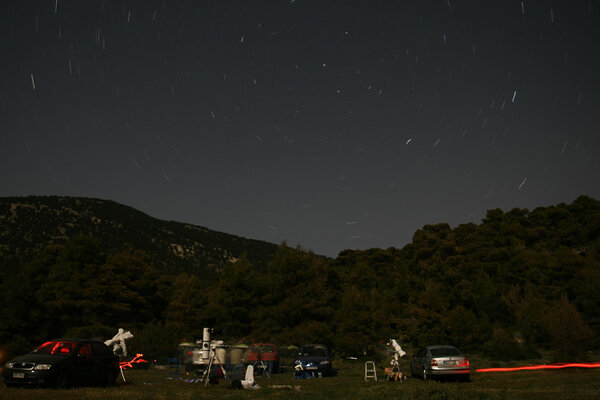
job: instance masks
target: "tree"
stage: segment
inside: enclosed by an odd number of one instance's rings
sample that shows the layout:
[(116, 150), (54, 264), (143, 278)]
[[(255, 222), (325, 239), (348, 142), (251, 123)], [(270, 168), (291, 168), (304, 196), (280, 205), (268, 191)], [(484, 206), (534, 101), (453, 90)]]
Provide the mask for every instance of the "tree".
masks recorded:
[(97, 242), (89, 238), (78, 238), (69, 242), (60, 250), (55, 262), (48, 267), (44, 279), (37, 292), (39, 303), (44, 311), (44, 320), (47, 326), (46, 335), (56, 337), (61, 336), (68, 332), (88, 332), (97, 336), (106, 336), (119, 327), (128, 327), (139, 326), (153, 319), (161, 301), (155, 297), (156, 290), (154, 273), (144, 253), (127, 245), (118, 253), (106, 256), (101, 250)]
[[(165, 320), (165, 324), (175, 327), (179, 332), (181, 337), (180, 340), (198, 338), (202, 338), (202, 330), (204, 326), (210, 327), (214, 326), (214, 320), (210, 318), (209, 301), (209, 292), (211, 285), (195, 276), (186, 274), (181, 274), (173, 279), (171, 286), (171, 292), (168, 304), (164, 313)], [(211, 316), (216, 320), (216, 315)]]
[(555, 355), (559, 361), (564, 361), (571, 360), (574, 358), (583, 359), (593, 337), (594, 333), (582, 318), (578, 311), (568, 299), (566, 295), (563, 295), (544, 311), (544, 324), (552, 342)]
[(97, 242), (85, 237), (79, 237), (68, 242), (60, 251), (55, 262), (49, 266), (44, 279), (38, 291), (39, 304), (43, 307), (48, 336), (58, 337), (64, 335), (69, 328), (95, 324), (98, 321), (86, 320), (89, 306), (93, 300), (84, 294), (85, 288), (93, 281), (106, 257), (102, 252)]

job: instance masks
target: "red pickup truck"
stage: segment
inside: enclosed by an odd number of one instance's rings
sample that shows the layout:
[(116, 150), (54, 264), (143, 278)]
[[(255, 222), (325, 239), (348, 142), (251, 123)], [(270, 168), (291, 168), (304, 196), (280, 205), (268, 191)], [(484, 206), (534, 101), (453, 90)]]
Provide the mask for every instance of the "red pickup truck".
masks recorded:
[[(256, 366), (262, 362), (269, 373), (275, 372), (279, 372), (279, 355), (275, 344), (269, 343), (254, 343), (249, 348), (245, 360), (245, 364), (252, 364)], [(261, 368), (261, 365), (257, 366)]]

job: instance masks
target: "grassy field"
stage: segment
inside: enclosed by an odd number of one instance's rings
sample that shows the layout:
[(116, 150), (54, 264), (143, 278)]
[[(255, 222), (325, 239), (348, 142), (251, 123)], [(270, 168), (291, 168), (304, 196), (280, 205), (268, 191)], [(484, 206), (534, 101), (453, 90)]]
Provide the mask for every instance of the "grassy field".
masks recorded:
[(490, 373), (473, 373), (470, 383), (426, 381), (410, 378), (400, 382), (388, 382), (382, 367), (377, 369), (379, 381), (364, 382), (363, 363), (346, 361), (335, 365), (338, 374), (334, 377), (306, 380), (294, 380), (291, 373), (277, 374), (271, 379), (261, 377), (256, 379), (261, 388), (256, 391), (231, 389), (227, 380), (223, 379), (219, 384), (206, 387), (200, 382), (188, 382), (178, 379), (170, 379), (167, 371), (163, 369), (135, 370), (126, 371), (127, 385), (119, 378), (117, 387), (106, 388), (88, 387), (65, 390), (51, 389), (28, 389), (10, 388), (0, 385), (0, 400), (52, 399), (81, 400), (117, 399), (130, 400), (153, 399), (253, 399), (267, 398), (272, 399), (426, 399), (430, 400), (467, 399), (598, 399), (600, 395), (600, 369), (575, 369)]

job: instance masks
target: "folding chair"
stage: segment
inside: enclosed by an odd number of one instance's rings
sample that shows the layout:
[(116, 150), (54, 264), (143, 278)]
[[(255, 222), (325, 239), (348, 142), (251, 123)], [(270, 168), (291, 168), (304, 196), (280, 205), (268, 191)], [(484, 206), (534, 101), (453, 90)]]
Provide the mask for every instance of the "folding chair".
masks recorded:
[(168, 358), (168, 369), (169, 375), (179, 375), (179, 359), (177, 358)]

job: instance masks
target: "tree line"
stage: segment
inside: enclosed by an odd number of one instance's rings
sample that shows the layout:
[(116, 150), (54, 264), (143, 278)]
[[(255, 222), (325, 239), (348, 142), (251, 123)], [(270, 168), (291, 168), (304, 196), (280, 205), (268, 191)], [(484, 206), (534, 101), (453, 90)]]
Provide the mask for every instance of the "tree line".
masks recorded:
[(175, 353), (177, 343), (201, 337), (203, 327), (213, 327), (217, 337), (233, 342), (272, 341), (281, 344), (326, 343), (342, 355), (356, 355), (370, 351), (393, 336), (406, 348), (435, 343), (452, 343), (467, 352), (476, 352), (495, 359), (516, 359), (536, 356), (540, 350), (552, 349), (557, 361), (584, 359), (587, 351), (599, 349), (600, 318), (600, 202), (582, 195), (572, 203), (534, 209), (490, 210), (480, 224), (465, 224), (452, 228), (447, 224), (427, 225), (415, 233), (411, 243), (401, 248), (342, 251), (334, 260), (282, 243), (269, 263), (257, 265), (244, 256), (220, 270), (218, 274), (164, 273), (153, 266), (152, 256), (128, 243), (117, 251), (108, 251), (98, 239), (80, 236), (62, 245), (47, 246), (25, 262), (16, 256), (3, 260), (5, 274), (0, 279), (0, 348), (12, 355), (28, 350), (47, 339), (61, 337), (111, 337), (120, 326), (135, 333), (129, 347), (161, 360)]

